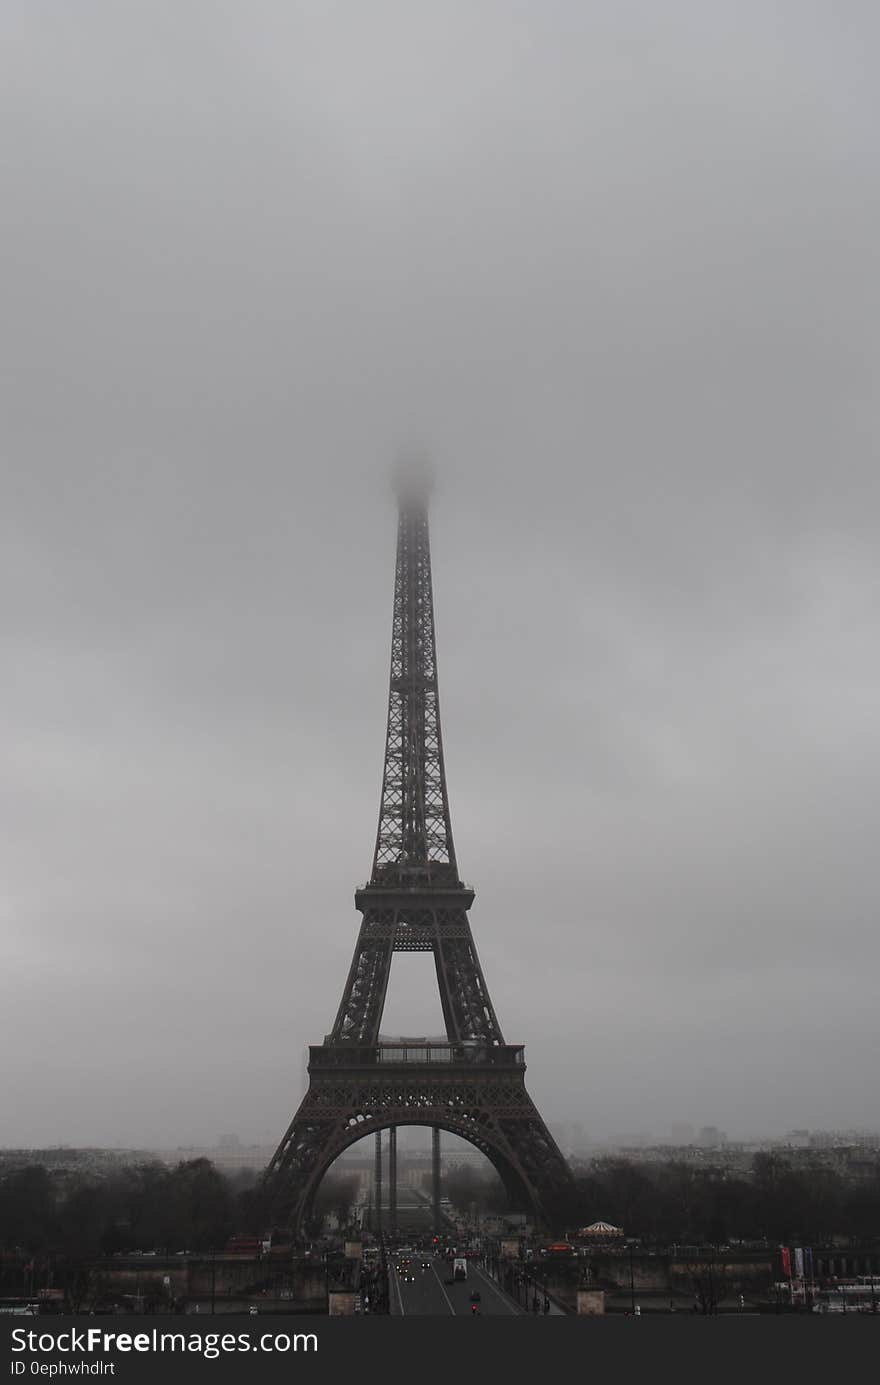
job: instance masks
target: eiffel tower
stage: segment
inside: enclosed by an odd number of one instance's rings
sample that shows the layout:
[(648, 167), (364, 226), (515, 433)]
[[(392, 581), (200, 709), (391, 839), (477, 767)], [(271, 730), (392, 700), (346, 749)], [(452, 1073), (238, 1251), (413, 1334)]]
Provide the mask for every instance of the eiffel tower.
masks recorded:
[[(502, 1179), (512, 1206), (544, 1224), (551, 1218), (554, 1196), (568, 1185), (571, 1172), (525, 1088), (524, 1046), (506, 1044), (483, 976), (467, 915), (475, 893), (460, 880), (453, 841), (441, 739), (428, 521), (430, 474), (426, 464), (410, 460), (396, 467), (394, 482), (399, 507), (389, 702), (380, 813), (370, 882), (355, 893), (355, 906), (363, 917), (342, 999), (332, 1029), (322, 1044), (310, 1047), (309, 1088), (264, 1175), (261, 1192), (274, 1220), (298, 1232), (310, 1214), (316, 1190), (332, 1162), (350, 1145), (371, 1133), (413, 1125), (433, 1127), (435, 1146), (440, 1129), (464, 1138), (489, 1158)], [(433, 953), (446, 1033), (446, 1041), (380, 1040), (380, 1028), (393, 954), (400, 951)]]

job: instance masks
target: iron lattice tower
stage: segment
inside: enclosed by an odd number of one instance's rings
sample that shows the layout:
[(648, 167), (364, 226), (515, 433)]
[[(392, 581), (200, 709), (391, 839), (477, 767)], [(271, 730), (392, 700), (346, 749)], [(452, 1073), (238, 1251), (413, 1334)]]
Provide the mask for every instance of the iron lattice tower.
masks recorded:
[[(263, 1188), (275, 1219), (298, 1229), (330, 1164), (344, 1149), (371, 1131), (418, 1123), (465, 1137), (494, 1163), (514, 1204), (545, 1222), (553, 1197), (571, 1178), (565, 1160), (526, 1091), (523, 1046), (505, 1044), (480, 966), (467, 914), (475, 895), (459, 878), (452, 833), (441, 737), (428, 518), (429, 474), (425, 466), (408, 462), (394, 473), (399, 509), (389, 699), (382, 792), (372, 872), (369, 883), (356, 891), (355, 904), (363, 919), (342, 998), (331, 1033), (310, 1050), (308, 1090), (264, 1176)], [(433, 952), (446, 1032), (446, 1043), (411, 1040), (380, 1042), (380, 1027), (393, 955), (397, 951)]]

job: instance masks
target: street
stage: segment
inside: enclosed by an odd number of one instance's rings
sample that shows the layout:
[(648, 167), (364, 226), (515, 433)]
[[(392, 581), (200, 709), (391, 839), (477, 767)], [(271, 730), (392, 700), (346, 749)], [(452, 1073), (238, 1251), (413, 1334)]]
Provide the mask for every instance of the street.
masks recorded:
[[(398, 1257), (392, 1253), (389, 1257), (391, 1284), (391, 1314), (399, 1316), (477, 1316), (515, 1315), (520, 1311), (473, 1260), (468, 1260), (468, 1277), (466, 1281), (453, 1282), (451, 1262), (441, 1257), (413, 1251), (408, 1272), (412, 1277), (412, 1282), (405, 1282), (405, 1277), (397, 1272)], [(476, 1315), (472, 1313), (471, 1294), (475, 1291), (480, 1294)], [(427, 1262), (428, 1268), (422, 1269), (423, 1262)]]

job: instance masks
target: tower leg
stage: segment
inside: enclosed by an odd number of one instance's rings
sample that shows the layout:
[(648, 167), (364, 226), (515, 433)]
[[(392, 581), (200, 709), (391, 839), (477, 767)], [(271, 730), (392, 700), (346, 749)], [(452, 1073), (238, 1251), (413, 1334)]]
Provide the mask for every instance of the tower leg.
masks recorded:
[(435, 1126), (432, 1130), (432, 1201), (434, 1234), (439, 1235), (441, 1230), (440, 1207), (441, 1186), (440, 1177), (441, 1166), (440, 1161), (440, 1129)]
[(389, 1230), (392, 1235), (396, 1234), (397, 1226), (397, 1127), (391, 1127), (389, 1131), (389, 1155), (388, 1159), (389, 1177)]
[(383, 1212), (382, 1203), (383, 1199), (382, 1184), (382, 1164), (381, 1131), (377, 1131), (375, 1135), (375, 1169), (374, 1174), (376, 1209), (376, 1232), (381, 1235), (383, 1228)]

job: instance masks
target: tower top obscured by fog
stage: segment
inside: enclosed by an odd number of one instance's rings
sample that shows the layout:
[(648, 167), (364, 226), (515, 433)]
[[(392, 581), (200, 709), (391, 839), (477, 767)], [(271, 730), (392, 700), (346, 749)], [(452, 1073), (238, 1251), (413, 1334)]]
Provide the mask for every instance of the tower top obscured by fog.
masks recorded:
[(435, 475), (433, 466), (427, 454), (419, 449), (409, 449), (399, 454), (392, 468), (392, 486), (400, 504), (425, 505), (433, 488)]

